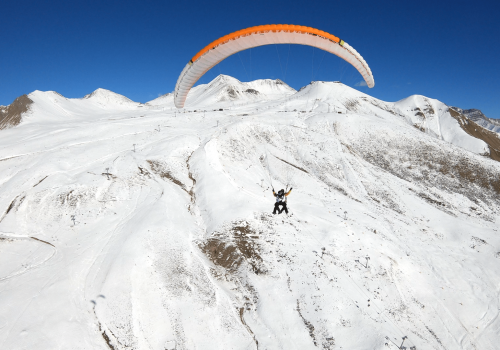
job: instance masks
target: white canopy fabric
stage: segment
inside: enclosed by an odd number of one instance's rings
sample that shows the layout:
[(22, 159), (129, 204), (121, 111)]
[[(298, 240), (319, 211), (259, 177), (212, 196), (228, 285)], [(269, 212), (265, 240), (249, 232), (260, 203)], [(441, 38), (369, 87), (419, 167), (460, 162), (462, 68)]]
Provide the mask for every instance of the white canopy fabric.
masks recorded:
[(368, 87), (372, 88), (375, 84), (372, 72), (363, 57), (353, 48), (342, 40), (328, 33), (307, 27), (288, 25), (266, 25), (251, 28), (230, 34), (217, 40), (199, 52), (183, 69), (177, 81), (175, 89), (174, 101), (176, 108), (183, 108), (189, 91), (192, 87), (207, 71), (226, 58), (238, 52), (254, 47), (272, 44), (297, 44), (315, 47), (336, 55), (348, 62), (357, 69), (364, 79)]

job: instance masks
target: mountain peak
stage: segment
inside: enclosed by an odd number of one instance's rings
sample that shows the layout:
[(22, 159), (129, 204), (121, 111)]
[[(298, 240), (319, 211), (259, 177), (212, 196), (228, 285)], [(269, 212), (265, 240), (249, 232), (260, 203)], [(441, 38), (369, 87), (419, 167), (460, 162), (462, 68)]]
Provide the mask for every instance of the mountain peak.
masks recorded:
[(311, 81), (310, 83), (302, 87), (297, 93), (301, 96), (307, 95), (307, 99), (311, 96), (322, 99), (331, 99), (340, 96), (348, 97), (355, 98), (353, 97), (369, 96), (357, 90), (338, 81), (334, 82), (324, 81)]
[(91, 93), (84, 96), (83, 99), (88, 99), (95, 98), (101, 96), (120, 96), (130, 101), (129, 99), (124, 96), (109, 90), (101, 88), (98, 88)]
[(267, 90), (268, 93), (294, 93), (297, 91), (281, 80), (279, 79), (274, 80), (270, 79), (260, 79), (252, 81), (244, 84), (250, 87), (257, 90), (262, 89)]
[(477, 121), (482, 120), (490, 122), (497, 122), (498, 124), (498, 121), (492, 120), (484, 115), (479, 109), (462, 109), (458, 107), (456, 107), (450, 106), (450, 108), (454, 110), (472, 120), (476, 122)]
[(500, 133), (500, 120), (488, 118), (478, 109), (466, 109), (466, 110), (456, 107), (450, 106), (450, 109), (455, 111), (460, 114), (484, 128), (493, 132)]
[(89, 100), (99, 105), (109, 107), (107, 106), (111, 106), (137, 104), (137, 103), (122, 95), (106, 89), (99, 88), (91, 93), (83, 97), (84, 100)]
[(220, 103), (229, 103), (233, 104), (237, 102), (245, 103), (246, 102), (276, 100), (297, 92), (281, 80), (261, 79), (248, 82), (242, 82), (235, 78), (224, 74), (220, 74), (209, 83), (199, 85), (193, 88), (189, 93), (187, 100), (188, 105), (207, 106)]
[(233, 77), (227, 75), (221, 74), (220, 74), (209, 83), (209, 85), (218, 84), (243, 84), (239, 80)]

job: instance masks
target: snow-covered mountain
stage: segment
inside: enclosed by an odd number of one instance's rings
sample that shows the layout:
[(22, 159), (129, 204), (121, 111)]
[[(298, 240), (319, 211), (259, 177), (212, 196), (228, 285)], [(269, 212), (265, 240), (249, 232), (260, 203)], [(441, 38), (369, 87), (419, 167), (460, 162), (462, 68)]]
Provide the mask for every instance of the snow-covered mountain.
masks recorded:
[(496, 119), (492, 119), (485, 116), (480, 110), (476, 109), (469, 109), (465, 110), (457, 107), (449, 107), (458, 112), (482, 127), (497, 133), (500, 133), (500, 120)]
[[(54, 92), (35, 91), (22, 99), (31, 101), (19, 116), (19, 123), (0, 132), (0, 349), (398, 349), (400, 345), (422, 349), (496, 349), (499, 338), (500, 220), (500, 162), (495, 161), (495, 134), (439, 101), (418, 95), (396, 102), (381, 101), (336, 82), (314, 82), (296, 92), (280, 81), (263, 80), (247, 83), (221, 75), (209, 84), (194, 87), (183, 110), (176, 111), (170, 94), (141, 105), (101, 88), (83, 99), (68, 99)], [(293, 188), (288, 198), (289, 214), (271, 215), (275, 203), (271, 189)], [(15, 115), (13, 106), (2, 107), (3, 114)]]
[[(208, 84), (201, 84), (193, 88), (189, 94), (186, 103), (186, 107), (199, 106), (203, 106), (207, 107), (216, 104), (220, 105), (235, 106), (256, 101), (266, 101), (280, 99), (293, 94), (295, 90), (280, 80), (256, 80), (248, 83), (242, 82), (232, 77), (225, 75), (220, 75)], [(167, 103), (172, 104), (170, 99)], [(157, 99), (151, 102), (159, 100)]]
[(124, 96), (105, 89), (100, 88), (82, 98), (90, 101), (94, 104), (107, 109), (120, 109), (122, 108), (127, 109), (134, 106), (138, 106), (138, 103), (132, 101)]
[[(222, 105), (233, 106), (255, 101), (264, 101), (280, 99), (293, 94), (295, 90), (279, 79), (275, 80), (266, 79), (249, 82), (242, 82), (232, 77), (225, 75), (220, 75), (208, 84), (201, 84), (193, 88), (190, 93), (186, 105), (188, 107), (199, 106), (208, 107), (214, 105)], [(166, 106), (173, 107), (173, 93), (168, 93), (146, 103), (149, 106)]]

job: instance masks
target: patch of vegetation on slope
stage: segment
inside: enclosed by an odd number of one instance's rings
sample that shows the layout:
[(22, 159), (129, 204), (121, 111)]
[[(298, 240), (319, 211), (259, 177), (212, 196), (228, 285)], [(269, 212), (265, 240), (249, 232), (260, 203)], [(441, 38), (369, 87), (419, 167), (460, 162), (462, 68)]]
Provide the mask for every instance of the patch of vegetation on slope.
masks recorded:
[(348, 141), (355, 154), (372, 164), (385, 170), (398, 177), (407, 181), (417, 183), (431, 188), (435, 187), (448, 192), (458, 193), (468, 198), (473, 202), (482, 201), (489, 205), (500, 206), (500, 166), (478, 155), (470, 153), (452, 145), (430, 138), (425, 142), (416, 136), (411, 134), (396, 133), (392, 130), (373, 130), (369, 132), (353, 138)]

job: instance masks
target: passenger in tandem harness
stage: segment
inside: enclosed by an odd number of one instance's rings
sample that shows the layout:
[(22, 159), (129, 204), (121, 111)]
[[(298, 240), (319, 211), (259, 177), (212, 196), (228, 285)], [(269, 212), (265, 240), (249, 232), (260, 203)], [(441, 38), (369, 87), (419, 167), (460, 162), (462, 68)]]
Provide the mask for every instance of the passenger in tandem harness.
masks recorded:
[[(282, 189), (277, 193), (276, 194), (273, 188), (273, 194), (276, 198), (276, 202), (274, 208), (273, 214), (277, 214), (275, 213), (281, 214), (284, 210), (286, 214), (288, 214), (287, 203), (287, 197), (291, 192), (292, 188), (290, 188), (290, 189), (287, 193)], [(282, 208), (280, 210), (280, 206), (281, 204)]]

